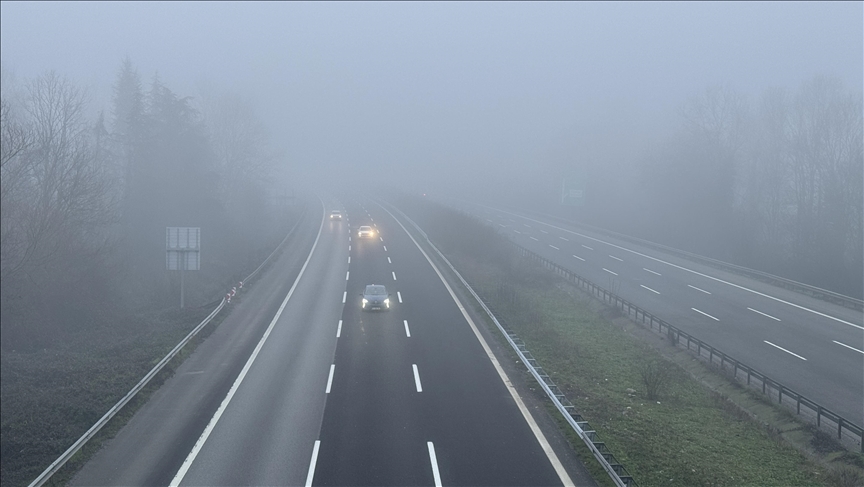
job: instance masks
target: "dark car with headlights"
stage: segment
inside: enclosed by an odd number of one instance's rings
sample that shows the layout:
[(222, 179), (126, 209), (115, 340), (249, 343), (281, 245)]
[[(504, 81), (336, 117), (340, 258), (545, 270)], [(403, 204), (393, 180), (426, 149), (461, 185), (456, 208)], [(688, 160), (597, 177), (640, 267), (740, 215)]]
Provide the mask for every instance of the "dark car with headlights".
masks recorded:
[(389, 310), (390, 306), (390, 297), (384, 285), (378, 285), (372, 284), (366, 286), (364, 291), (361, 295), (362, 297), (361, 306), (363, 310)]

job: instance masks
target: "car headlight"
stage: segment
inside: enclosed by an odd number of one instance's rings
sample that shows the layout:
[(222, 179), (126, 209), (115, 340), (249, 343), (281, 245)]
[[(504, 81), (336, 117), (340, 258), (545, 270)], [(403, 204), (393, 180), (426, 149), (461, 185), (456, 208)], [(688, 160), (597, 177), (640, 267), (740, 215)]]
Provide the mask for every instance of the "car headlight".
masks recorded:
[(368, 302), (369, 301), (365, 298), (363, 298), (362, 301), (362, 307), (365, 307)]
[(390, 302), (389, 298), (388, 298), (384, 300), (384, 304), (389, 308), (390, 304)]

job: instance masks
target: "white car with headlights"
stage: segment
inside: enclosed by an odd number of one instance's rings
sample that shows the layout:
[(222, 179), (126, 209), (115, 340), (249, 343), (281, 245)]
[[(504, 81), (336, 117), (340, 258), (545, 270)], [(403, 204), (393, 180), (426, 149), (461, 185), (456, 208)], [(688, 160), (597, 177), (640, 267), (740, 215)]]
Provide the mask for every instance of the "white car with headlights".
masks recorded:
[(375, 231), (372, 227), (368, 226), (360, 226), (358, 230), (358, 238), (370, 238), (374, 237), (375, 233)]
[(379, 285), (371, 284), (366, 286), (364, 292), (362, 293), (361, 308), (364, 310), (389, 310), (391, 304), (390, 297), (384, 285)]

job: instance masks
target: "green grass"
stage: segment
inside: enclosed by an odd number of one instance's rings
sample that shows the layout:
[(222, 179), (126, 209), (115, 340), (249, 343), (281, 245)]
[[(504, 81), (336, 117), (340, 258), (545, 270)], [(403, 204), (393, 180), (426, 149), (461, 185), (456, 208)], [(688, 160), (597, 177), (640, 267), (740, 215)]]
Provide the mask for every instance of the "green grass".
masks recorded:
[[(774, 429), (753, 418), (727, 399), (733, 395), (707, 388), (701, 376), (711, 375), (715, 382), (724, 381), (727, 388), (747, 397), (759, 406), (776, 412), (776, 407), (767, 405), (686, 354), (669, 346), (678, 361), (666, 359), (648, 340), (663, 341), (659, 335), (647, 335), (613, 309), (603, 307), (566, 282), (516, 256), (503, 239), (475, 219), (426, 203), (404, 200), (399, 205), (416, 220), (486, 302), (525, 343), (528, 349), (638, 483), (642, 486), (746, 486), (821, 486), (860, 485), (864, 477), (860, 468), (861, 455), (848, 452), (836, 456), (844, 462), (828, 465), (802, 453)], [(670, 377), (656, 400), (648, 400), (646, 387), (640, 374), (646, 363), (660, 364)], [(558, 421), (579, 456), (588, 463), (594, 461), (563, 419)], [(605, 472), (589, 464), (589, 469), (603, 486)], [(796, 430), (807, 429), (787, 418)]]

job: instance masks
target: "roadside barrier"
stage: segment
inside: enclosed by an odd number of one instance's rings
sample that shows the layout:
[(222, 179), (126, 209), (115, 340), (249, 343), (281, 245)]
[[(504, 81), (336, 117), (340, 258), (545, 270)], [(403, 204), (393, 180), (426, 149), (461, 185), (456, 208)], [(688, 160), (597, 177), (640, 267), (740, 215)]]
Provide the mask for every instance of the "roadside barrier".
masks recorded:
[(821, 430), (832, 432), (840, 442), (849, 447), (857, 446), (864, 454), (864, 429), (858, 425), (824, 407), (706, 343), (683, 331), (626, 300), (561, 266), (509, 240), (520, 255), (535, 262), (608, 304), (613, 306), (625, 313), (629, 318), (669, 337), (675, 345), (685, 347), (689, 351), (728, 372), (736, 379), (743, 382), (749, 387), (759, 390), (768, 397), (814, 423)]
[(864, 300), (851, 297), (832, 291), (824, 289), (742, 266), (699, 255), (650, 241), (590, 225), (573, 221), (553, 215), (537, 212), (529, 211), (525, 213), (538, 215), (603, 234), (666, 252), (696, 262), (712, 266), (716, 268), (752, 278), (793, 291), (859, 311), (864, 310)]
[[(212, 321), (236, 293), (237, 287), (233, 287), (231, 291), (223, 298), (219, 302), (215, 309), (188, 334), (164, 357), (122, 398), (89, 429), (35, 479), (30, 483), (28, 487), (39, 487), (44, 484), (64, 465), (91, 439), (132, 399), (179, 353), (200, 331), (205, 326)], [(295, 224), (282, 240), (265, 260), (246, 278), (239, 283), (240, 288), (257, 274), (271, 259), (288, 239), (305, 216), (306, 209), (304, 205)]]
[(387, 205), (408, 221), (423, 237), (430, 247), (460, 281), (494, 323), (523, 363), (570, 426), (591, 451), (594, 457), (607, 473), (617, 487), (637, 487), (637, 483), (622, 464), (617, 462), (613, 454), (586, 421), (575, 411), (575, 407), (549, 377), (527, 349), (524, 343), (515, 334), (508, 332), (492, 311), (443, 254), (431, 241), (426, 233), (409, 217), (403, 212), (392, 205)]

